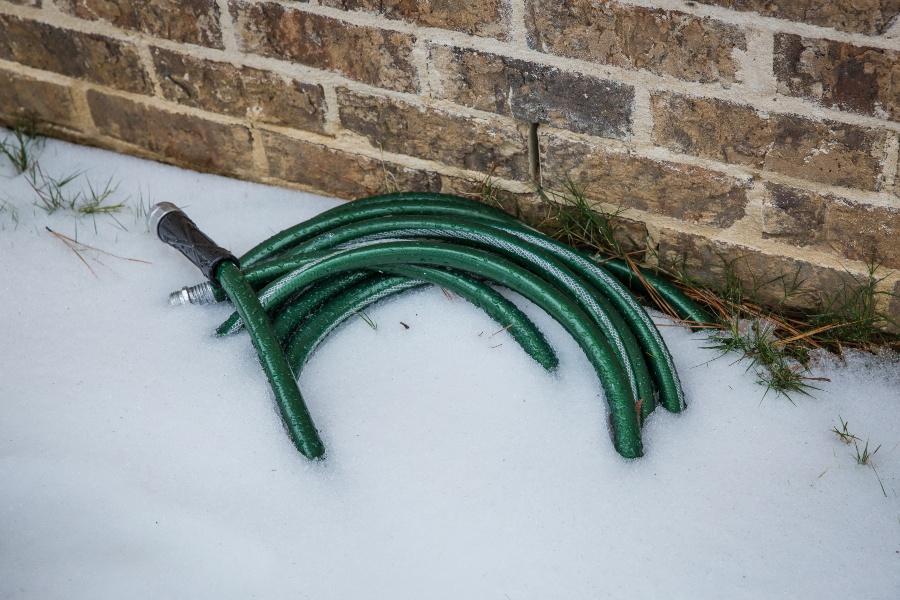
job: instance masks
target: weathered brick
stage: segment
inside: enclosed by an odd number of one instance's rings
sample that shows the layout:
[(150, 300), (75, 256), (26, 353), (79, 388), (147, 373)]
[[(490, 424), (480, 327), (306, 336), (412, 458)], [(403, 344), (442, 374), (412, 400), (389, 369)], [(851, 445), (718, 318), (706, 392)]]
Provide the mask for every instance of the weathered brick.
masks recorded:
[(801, 259), (767, 253), (759, 249), (739, 244), (710, 239), (701, 235), (687, 233), (668, 228), (659, 228), (656, 239), (657, 255), (662, 267), (686, 272), (698, 282), (714, 289), (722, 289), (730, 277), (736, 277), (756, 301), (784, 308), (814, 310), (821, 305), (822, 296), (857, 282), (847, 271), (814, 264)]
[(438, 161), (453, 166), (523, 181), (529, 178), (529, 167), (527, 134), (512, 124), (491, 122), (480, 119), (455, 115), (432, 108), (418, 107), (396, 99), (361, 94), (340, 87), (337, 91), (340, 121), (345, 128), (368, 138), (371, 144), (384, 150)]
[(763, 204), (763, 237), (777, 238), (802, 247), (821, 242), (825, 220), (825, 197), (816, 193), (778, 184), (767, 183), (767, 195)]
[(323, 131), (326, 109), (323, 88), (319, 85), (308, 84), (270, 72), (252, 68), (235, 66), (229, 63), (206, 60), (154, 47), (151, 51), (163, 94), (168, 99), (185, 105), (262, 122), (319, 132)]
[(13, 4), (33, 7), (38, 8), (42, 8), (42, 0), (7, 0)]
[[(266, 152), (269, 176), (306, 186), (319, 191), (347, 199), (352, 199), (380, 193), (408, 190), (449, 193), (480, 199), (485, 182), (449, 176), (432, 171), (414, 168), (332, 148), (316, 143), (297, 139), (269, 131), (261, 131), (262, 139)], [(495, 189), (497, 200), (512, 207), (530, 200), (531, 194), (516, 194), (505, 190)]]
[(0, 15), (0, 58), (21, 63), (33, 67), (133, 92), (152, 93), (152, 86), (135, 49), (130, 45), (104, 36), (82, 33), (8, 15)]
[(523, 121), (543, 123), (578, 132), (621, 139), (630, 134), (634, 89), (630, 85), (565, 71), (531, 62), (462, 48), (433, 45), (430, 51), (439, 81), (438, 96), (469, 107), (510, 116)]
[(878, 34), (886, 30), (895, 16), (900, 12), (900, 0), (784, 0), (780, 2), (769, 0), (694, 0), (704, 4), (711, 4), (741, 11), (753, 11), (765, 16), (797, 21), (852, 32), (868, 34)]
[(812, 39), (790, 34), (776, 34), (775, 39), (775, 58), (774, 67), (780, 93), (811, 99), (825, 106), (898, 120), (900, 120), (900, 52), (878, 48), (857, 46), (851, 44), (821, 39)]
[(822, 194), (777, 184), (767, 184), (768, 196), (763, 205), (763, 237), (777, 238), (799, 246), (814, 246), (823, 250), (835, 252), (846, 258), (861, 261), (877, 261), (887, 267), (900, 267), (900, 208), (876, 206), (855, 202), (828, 194)]
[(324, 145), (292, 138), (277, 133), (261, 131), (267, 159), (269, 176), (310, 187), (315, 190), (347, 199), (355, 198), (402, 189), (433, 191), (440, 186), (439, 178), (436, 174), (409, 168), (364, 156), (330, 148)]
[(461, 31), (469, 34), (507, 39), (504, 4), (501, 0), (484, 0), (477, 2), (465, 0), (320, 0), (320, 4), (347, 10), (360, 10), (382, 15), (389, 18), (405, 20), (424, 26)]
[(654, 123), (653, 134), (656, 142), (677, 151), (740, 165), (769, 170), (814, 181), (869, 190), (878, 190), (881, 186), (881, 164), (888, 135), (886, 131), (831, 121), (817, 121), (790, 114), (760, 113), (752, 107), (714, 99), (698, 98), (663, 92), (653, 94), (651, 100)]
[(41, 81), (16, 73), (0, 69), (0, 118), (9, 125), (15, 125), (17, 121), (33, 121), (38, 124), (51, 124), (77, 128), (77, 119), (69, 88), (58, 84)]
[(57, 0), (56, 4), (65, 12), (83, 19), (106, 21), (118, 27), (177, 41), (219, 48), (223, 48), (218, 6), (215, 0)]
[(685, 221), (719, 227), (728, 227), (744, 216), (749, 182), (744, 182), (729, 176), (702, 168), (649, 159), (628, 153), (614, 152), (588, 142), (572, 140), (553, 134), (542, 133), (540, 137), (543, 186), (561, 191), (569, 181), (585, 188), (586, 197), (592, 200), (651, 212), (677, 218)]
[(567, 2), (552, 0), (526, 0), (526, 15), (529, 47), (540, 51), (632, 69), (642, 69), (691, 81), (706, 82), (731, 82), (736, 80), (737, 66), (732, 55), (734, 49), (746, 49), (746, 39), (740, 28), (707, 18), (696, 17), (685, 13), (591, 0), (574, 0)]
[(242, 0), (231, 0), (230, 6), (239, 40), (244, 51), (296, 62), (339, 73), (351, 79), (393, 90), (412, 92), (417, 90), (416, 71), (410, 57), (416, 37), (408, 34), (371, 27), (355, 25), (337, 19), (290, 8), (271, 2), (248, 3)]
[(170, 112), (134, 101), (89, 89), (87, 97), (92, 117), (100, 134), (114, 138), (146, 150), (162, 160), (197, 170), (232, 174), (249, 172), (252, 168), (252, 141), (249, 129), (242, 126), (221, 124), (190, 115)]

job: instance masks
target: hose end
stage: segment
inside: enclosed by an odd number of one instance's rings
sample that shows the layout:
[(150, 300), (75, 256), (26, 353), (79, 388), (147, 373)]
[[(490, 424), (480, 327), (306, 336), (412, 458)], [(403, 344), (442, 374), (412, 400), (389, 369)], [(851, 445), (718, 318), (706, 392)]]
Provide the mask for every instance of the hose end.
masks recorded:
[(213, 286), (211, 282), (207, 281), (191, 286), (185, 287), (169, 294), (169, 304), (172, 306), (178, 306), (190, 304), (200, 305), (207, 304), (212, 304), (217, 302), (214, 292)]
[(168, 202), (161, 202), (154, 205), (150, 210), (147, 217), (149, 229), (154, 235), (158, 233), (158, 227), (160, 222), (167, 214), (181, 210), (175, 204)]

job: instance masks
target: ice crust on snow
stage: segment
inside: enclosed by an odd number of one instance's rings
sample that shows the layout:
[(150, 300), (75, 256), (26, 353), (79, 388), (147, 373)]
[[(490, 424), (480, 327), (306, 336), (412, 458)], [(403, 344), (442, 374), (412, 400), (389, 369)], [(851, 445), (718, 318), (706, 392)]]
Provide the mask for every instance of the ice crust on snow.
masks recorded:
[[(301, 374), (301, 387), (328, 447), (328, 461), (312, 465), (297, 454), (284, 433), (247, 336), (213, 339), (212, 330), (229, 312), (226, 306), (170, 308), (167, 292), (201, 280), (194, 266), (153, 238), (130, 212), (118, 217), (127, 232), (107, 218), (82, 219), (35, 210), (27, 184), (6, 170), (0, 198), (18, 209), (18, 226), (0, 212), (0, 518), (0, 598), (501, 598), (900, 598), (900, 369), (894, 357), (851, 354), (846, 363), (824, 358), (814, 374), (831, 378), (813, 398), (798, 397), (795, 405), (762, 391), (744, 365), (704, 349), (705, 338), (660, 320), (686, 388), (689, 410), (677, 416), (658, 409), (644, 429), (646, 457), (624, 462), (610, 444), (601, 387), (574, 342), (541, 311), (517, 297), (560, 353), (559, 373), (546, 374), (480, 311), (430, 288), (386, 302), (367, 313), (378, 329), (354, 318), (330, 337)], [(211, 176), (60, 142), (49, 142), (40, 155), (43, 169), (58, 176), (81, 170), (95, 182), (120, 181), (120, 196), (178, 203), (217, 242), (239, 254), (276, 231), (338, 204), (338, 200)], [(871, 468), (856, 465), (852, 450), (830, 432), (841, 416), (855, 434), (883, 447), (873, 459), (888, 496), (883, 495)], [(150, 266), (85, 252), (97, 278), (45, 226), (112, 253), (151, 261)]]

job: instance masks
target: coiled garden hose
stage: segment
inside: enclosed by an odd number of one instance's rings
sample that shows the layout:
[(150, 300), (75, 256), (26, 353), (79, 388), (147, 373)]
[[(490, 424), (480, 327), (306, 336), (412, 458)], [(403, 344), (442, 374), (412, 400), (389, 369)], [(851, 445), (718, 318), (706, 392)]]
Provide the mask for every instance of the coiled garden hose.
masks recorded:
[[(512, 304), (486, 284), (495, 283), (517, 291), (550, 314), (576, 339), (599, 376), (608, 403), (613, 444), (621, 455), (630, 458), (641, 456), (640, 422), (654, 409), (657, 391), (665, 408), (678, 412), (684, 407), (683, 393), (669, 353), (650, 317), (619, 280), (634, 288), (659, 283), (651, 276), (633, 277), (617, 264), (602, 266), (588, 256), (551, 239), (494, 208), (459, 197), (440, 194), (403, 193), (366, 198), (332, 209), (275, 235), (249, 251), (239, 262), (204, 236), (174, 205), (157, 205), (150, 216), (161, 239), (179, 249), (202, 270), (210, 282), (181, 290), (171, 297), (178, 302), (202, 303), (230, 299), (237, 313), (217, 330), (221, 335), (245, 327), (250, 334), (270, 382), (287, 429), (297, 448), (310, 459), (323, 456), (324, 448), (293, 377), (325, 337), (347, 317), (384, 298), (432, 283), (453, 291), (487, 312), (538, 362), (551, 371), (557, 364), (556, 356), (538, 329)], [(677, 289), (664, 283), (656, 291), (687, 319), (704, 321), (705, 313)]]

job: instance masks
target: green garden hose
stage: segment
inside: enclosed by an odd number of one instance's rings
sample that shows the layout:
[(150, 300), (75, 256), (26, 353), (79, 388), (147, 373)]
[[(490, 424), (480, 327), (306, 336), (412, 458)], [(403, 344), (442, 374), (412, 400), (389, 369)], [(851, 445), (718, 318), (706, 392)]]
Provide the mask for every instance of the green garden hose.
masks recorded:
[[(353, 242), (370, 242), (381, 239), (404, 239), (423, 238), (449, 240), (491, 251), (530, 269), (546, 280), (554, 282), (569, 293), (595, 321), (620, 356), (625, 356), (627, 360), (626, 370), (644, 419), (653, 411), (656, 401), (653, 383), (640, 346), (628, 324), (603, 295), (599, 294), (552, 256), (502, 231), (474, 222), (447, 217), (438, 222), (433, 222), (424, 217), (395, 217), (366, 220), (343, 226), (294, 246), (289, 253), (284, 254), (287, 267), (282, 272), (295, 269), (307, 259), (316, 261), (329, 248)], [(278, 258), (257, 265), (273, 275), (278, 262)], [(233, 330), (238, 327), (238, 315), (233, 315), (222, 327), (228, 326)], [(280, 281), (276, 279), (270, 285)]]
[(553, 317), (575, 338), (597, 373), (605, 393), (614, 445), (622, 456), (632, 458), (643, 454), (639, 426), (655, 405), (657, 391), (664, 407), (677, 412), (684, 407), (683, 393), (669, 353), (652, 320), (620, 281), (637, 291), (650, 284), (683, 318), (703, 322), (706, 313), (674, 287), (644, 271), (639, 278), (624, 263), (603, 263), (551, 239), (494, 208), (458, 197), (431, 193), (403, 193), (365, 198), (333, 209), (270, 237), (244, 255), (240, 262), (203, 235), (174, 205), (157, 205), (150, 214), (156, 233), (194, 262), (210, 281), (173, 294), (174, 301), (200, 303), (230, 299), (237, 313), (217, 330), (221, 335), (246, 327), (271, 385), (285, 425), (297, 448), (308, 458), (323, 457), (324, 448), (297, 385), (292, 365), (298, 372), (324, 338), (347, 317), (384, 298), (431, 283), (445, 287), (478, 306), (508, 331), (535, 360), (552, 371), (558, 360), (542, 334), (521, 311), (487, 284), (499, 284), (521, 294)]
[(594, 322), (579, 306), (558, 288), (516, 264), (488, 252), (436, 242), (387, 242), (380, 244), (343, 250), (299, 268), (264, 288), (259, 297), (261, 305), (267, 310), (272, 310), (296, 292), (317, 281), (341, 272), (362, 269), (379, 269), (393, 265), (414, 264), (448, 268), (482, 275), (521, 294), (542, 308), (569, 331), (582, 347), (601, 379), (610, 408), (615, 446), (622, 456), (635, 457), (641, 454), (640, 434), (636, 409), (637, 401), (623, 363)]
[[(482, 310), (498, 324), (500, 328), (507, 331), (524, 351), (547, 370), (552, 372), (558, 365), (558, 357), (540, 331), (517, 306), (487, 285), (463, 274), (437, 269), (410, 265), (384, 267), (382, 271), (418, 282), (418, 286), (409, 288), (402, 286), (388, 287), (378, 299), (429, 284), (436, 285), (456, 294)], [(307, 325), (304, 321), (312, 316), (315, 308), (334, 297), (354, 287), (362, 281), (368, 283), (394, 277), (358, 271), (334, 278), (319, 286), (312, 286), (299, 294), (299, 298), (294, 302), (288, 302), (285, 308), (278, 313), (274, 323), (276, 334), (283, 344), (291, 333), (301, 327), (305, 330)], [(314, 302), (307, 302), (307, 298), (313, 298)]]
[(292, 440), (299, 451), (308, 458), (313, 459), (323, 457), (325, 449), (301, 395), (294, 376), (265, 312), (261, 306), (254, 291), (244, 280), (239, 268), (232, 262), (223, 262), (216, 272), (217, 280), (241, 315), (249, 333), (276, 399), (285, 426)]

